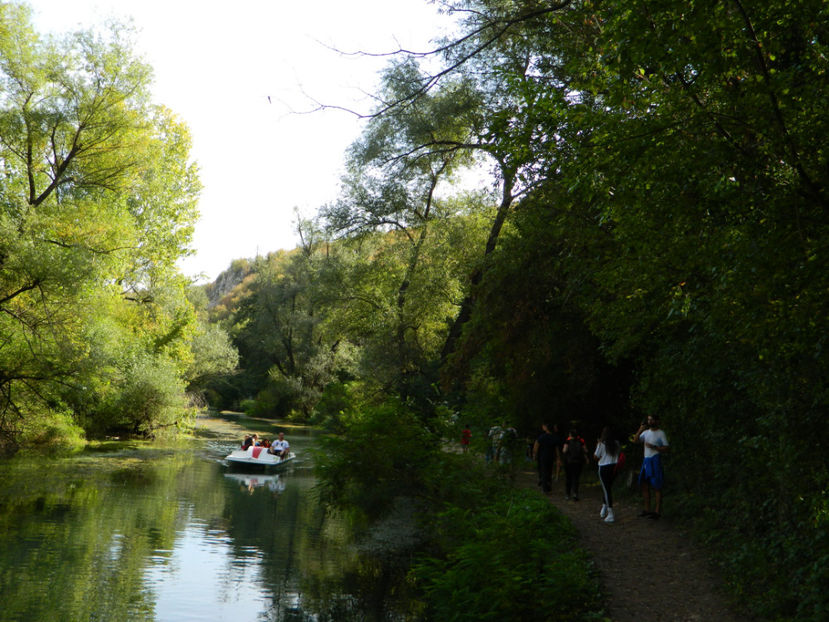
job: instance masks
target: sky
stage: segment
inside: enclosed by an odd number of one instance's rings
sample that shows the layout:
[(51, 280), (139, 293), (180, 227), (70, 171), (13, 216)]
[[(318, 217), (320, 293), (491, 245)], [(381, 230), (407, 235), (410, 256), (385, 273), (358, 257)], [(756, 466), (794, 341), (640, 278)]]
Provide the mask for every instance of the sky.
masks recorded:
[(136, 51), (155, 69), (154, 102), (166, 105), (189, 125), (193, 140), (192, 155), (199, 167), (203, 189), (199, 202), (200, 217), (192, 240), (195, 253), (179, 262), (182, 273), (210, 283), (236, 259), (296, 247), (296, 209), (304, 217), (312, 217), (320, 206), (336, 198), (345, 150), (361, 131), (362, 123), (356, 116), (337, 110), (308, 113), (319, 102), (365, 112), (371, 109), (371, 93), (385, 59), (341, 55), (333, 50), (385, 53), (400, 48), (423, 50), (442, 32), (444, 20), (427, 0), (237, 0), (233, 2), (206, 0), (28, 0), (38, 32), (62, 33), (101, 25), (106, 18), (130, 19), (138, 30)]

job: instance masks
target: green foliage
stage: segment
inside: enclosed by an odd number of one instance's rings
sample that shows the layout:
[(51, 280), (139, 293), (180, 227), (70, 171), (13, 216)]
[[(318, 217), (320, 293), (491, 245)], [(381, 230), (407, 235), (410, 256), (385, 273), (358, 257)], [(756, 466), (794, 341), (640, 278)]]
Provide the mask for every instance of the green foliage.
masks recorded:
[(242, 400), (239, 406), (244, 413), (249, 416), (254, 416), (258, 414), (257, 410), (258, 406), (257, 400), (249, 399), (245, 399), (247, 400)]
[[(477, 258), (474, 250), (482, 238), (486, 221), (475, 213), (486, 201), (478, 194), (437, 201), (432, 209), (442, 214), (440, 222), (431, 227), (413, 257), (412, 239), (398, 232), (364, 234), (359, 237), (329, 241), (312, 223), (301, 223), (304, 245), (290, 253), (278, 253), (256, 263), (251, 273), (226, 297), (220, 320), (231, 335), (240, 356), (240, 374), (209, 384), (225, 396), (227, 404), (237, 408), (241, 399), (258, 399), (261, 414), (304, 419), (314, 418), (327, 387), (359, 377), (361, 394), (371, 404), (371, 396), (392, 392), (418, 403), (424, 412), (429, 410), (435, 397), (436, 361), (464, 288), (463, 282)], [(325, 417), (337, 415), (331, 410)]]
[[(827, 87), (827, 4), (814, 0), (709, 6), (656, 2), (521, 3), (477, 0), (446, 4), (460, 16), (461, 36), (439, 48), (443, 64), (429, 73), (411, 57), (398, 61), (389, 75), (404, 86), (388, 113), (396, 124), (414, 102), (438, 102), (464, 85), (465, 118), (470, 120), (467, 148), (481, 149), (495, 159), (505, 207), (520, 194), (520, 206), (500, 235), (508, 213), (498, 211), (486, 249), (487, 259), (455, 323), (466, 328), (445, 372), (447, 385), (464, 388), (462, 399), (492, 416), (541, 417), (550, 409), (632, 424), (635, 410), (660, 413), (675, 450), (670, 469), (690, 508), (729, 507), (713, 540), (726, 561), (728, 579), (751, 612), (776, 619), (820, 619), (826, 608), (826, 594), (818, 587), (826, 572), (827, 548), (820, 526), (826, 492), (827, 408), (827, 280), (825, 264), (829, 183), (825, 139), (829, 119), (821, 94)], [(778, 562), (800, 559), (797, 584), (778, 572)], [(384, 147), (402, 148), (390, 139)]]
[(343, 423), (346, 429), (342, 436), (330, 436), (321, 440), (321, 448), (314, 461), (321, 480), (320, 489), (323, 500), (331, 507), (351, 513), (361, 521), (382, 516), (392, 505), (397, 497), (409, 497), (422, 498), (428, 495), (428, 489), (423, 484), (426, 471), (433, 466), (438, 439), (432, 436), (415, 415), (399, 404), (391, 403), (372, 408), (366, 408)]
[[(398, 395), (418, 399), (411, 378), (428, 374), (430, 363), (446, 338), (446, 320), (453, 316), (471, 266), (463, 264), (464, 274), (457, 274), (457, 257), (439, 251), (456, 232), (448, 221), (490, 205), (474, 196), (447, 199), (442, 189), (475, 160), (474, 138), (465, 112), (476, 111), (476, 93), (461, 82), (432, 94), (420, 88), (425, 78), (416, 64), (408, 60), (390, 65), (383, 75), (381, 102), (401, 102), (401, 106), (381, 104), (381, 112), (371, 118), (362, 136), (353, 144), (349, 152), (348, 173), (344, 178), (342, 199), (322, 209), (319, 215), (329, 230), (340, 236), (370, 237), (383, 243), (371, 259), (374, 311), (382, 311), (386, 331), (375, 331), (367, 356), (376, 371), (384, 371), (383, 383)], [(480, 223), (471, 217), (468, 222), (472, 227), (465, 241), (468, 246)], [(380, 239), (376, 234), (391, 231)], [(376, 287), (378, 276), (384, 280)]]
[(347, 340), (329, 328), (339, 292), (332, 288), (332, 274), (337, 268), (325, 241), (315, 239), (313, 229), (304, 229), (307, 245), (289, 254), (275, 254), (258, 263), (250, 277), (244, 284), (244, 293), (228, 322), (234, 343), (239, 352), (242, 372), (232, 383), (245, 391), (239, 391), (243, 400), (254, 396), (261, 402), (257, 409), (268, 416), (291, 417), (308, 420), (325, 386), (342, 374), (347, 374), (352, 364), (353, 348)]
[(492, 254), (492, 263), (480, 285), (475, 289), (476, 311), (468, 322), (460, 345), (443, 370), (443, 374), (457, 383), (463, 380), (464, 418), (489, 426), (495, 421), (508, 420), (524, 432), (536, 431), (542, 421), (557, 422), (564, 427), (572, 420), (580, 420), (597, 432), (604, 423), (623, 423), (627, 408), (628, 377), (625, 362), (609, 365), (600, 349), (600, 343), (590, 330), (584, 312), (573, 300), (567, 275), (561, 260), (562, 243), (557, 230), (551, 230), (531, 199), (527, 199), (501, 237), (501, 244)]
[(547, 499), (531, 491), (515, 490), (511, 494), (495, 496), (492, 500), (467, 508), (450, 508), (437, 517), (436, 535), (440, 542), (443, 555), (439, 557), (420, 557), (413, 567), (410, 575), (422, 591), (427, 620), (466, 621), (515, 619), (538, 620), (602, 620), (602, 603), (597, 578), (584, 551), (579, 547), (574, 529)]
[(350, 517), (354, 526), (371, 531), (402, 500), (409, 500), (417, 506), (418, 526), (417, 550), (421, 552), (408, 574), (420, 596), (422, 610), (420, 619), (449, 620), (478, 620), (520, 616), (529, 619), (600, 619), (601, 601), (597, 580), (585, 554), (577, 545), (574, 530), (546, 499), (531, 491), (514, 489), (508, 479), (500, 478), (500, 471), (488, 469), (478, 455), (444, 452), (440, 438), (427, 429), (414, 412), (393, 401), (381, 406), (339, 413), (343, 434), (324, 438), (316, 460), (321, 497), (328, 506)]
[(238, 352), (233, 346), (227, 333), (220, 326), (202, 321), (192, 339), (191, 346), (193, 357), (193, 361), (187, 371), (187, 377), (190, 382), (190, 388), (203, 386), (215, 377), (230, 373), (235, 370), (238, 364)]
[(364, 402), (360, 395), (361, 385), (356, 382), (333, 382), (326, 386), (315, 407), (311, 423), (327, 432), (336, 434), (344, 432), (345, 423), (352, 420)]
[(507, 489), (505, 483), (493, 477), (480, 459), (443, 452), (443, 437), (435, 432), (435, 425), (425, 426), (420, 413), (396, 400), (372, 406), (366, 404), (341, 411), (338, 422), (341, 433), (323, 438), (316, 462), (323, 498), (330, 507), (350, 513), (360, 522), (364, 523), (382, 516), (391, 508), (398, 497), (416, 499), (423, 508), (439, 507), (446, 503), (463, 503), (485, 498), (497, 489), (501, 492)]
[(0, 435), (13, 446), (34, 427), (66, 432), (71, 443), (80, 424), (85, 431), (102, 433), (114, 428), (152, 434), (185, 416), (182, 378), (208, 365), (202, 342), (194, 345), (200, 359), (195, 360), (192, 344), (195, 316), (175, 264), (190, 242), (199, 187), (195, 166), (189, 160), (190, 137), (187, 129), (167, 109), (149, 104), (150, 68), (133, 55), (131, 30), (116, 24), (104, 32), (80, 31), (59, 39), (39, 37), (30, 26), (28, 9), (4, 1), (0, 6), (0, 203)]
[(85, 442), (84, 431), (75, 421), (75, 417), (69, 412), (56, 412), (50, 410), (44, 412), (32, 413), (25, 419), (20, 432), (20, 442), (35, 451), (50, 455), (64, 455), (83, 449)]
[[(177, 362), (169, 358), (156, 356), (136, 350), (131, 353), (119, 352), (116, 358), (107, 361), (106, 366), (85, 378), (90, 384), (78, 392), (66, 391), (66, 398), (80, 424), (92, 435), (99, 436), (107, 433), (125, 435), (140, 435), (150, 437), (177, 432), (180, 425), (184, 425), (190, 412), (184, 390), (186, 385), (178, 372)], [(99, 358), (93, 358), (100, 363), (104, 361)]]

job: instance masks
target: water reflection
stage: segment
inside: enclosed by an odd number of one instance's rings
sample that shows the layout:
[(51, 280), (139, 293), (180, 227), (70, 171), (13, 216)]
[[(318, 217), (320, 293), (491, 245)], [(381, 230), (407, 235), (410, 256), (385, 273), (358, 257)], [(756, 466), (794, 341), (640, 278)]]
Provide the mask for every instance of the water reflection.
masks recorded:
[(206, 532), (203, 525), (196, 523), (187, 526), (177, 537), (175, 545), (168, 557), (157, 558), (146, 572), (143, 587), (154, 594), (157, 620), (260, 620), (259, 613), (271, 610), (273, 603), (272, 594), (263, 580), (263, 554), (252, 549), (246, 557), (237, 557), (232, 540), (227, 534)]
[(0, 461), (0, 620), (230, 620), (234, 622), (298, 620), (386, 620), (400, 617), (389, 613), (385, 597), (377, 596), (383, 573), (361, 560), (347, 544), (346, 529), (323, 512), (316, 500), (309, 456), (313, 435), (290, 432), (291, 445), (300, 457), (290, 469), (276, 474), (230, 472), (222, 460), (237, 444), (233, 441), (211, 440), (167, 447), (110, 444), (107, 449), (69, 459)]
[(239, 483), (241, 487), (246, 489), (252, 493), (254, 489), (261, 487), (266, 487), (270, 491), (278, 493), (284, 491), (286, 486), (285, 482), (278, 473), (273, 475), (240, 473), (225, 473), (225, 477)]

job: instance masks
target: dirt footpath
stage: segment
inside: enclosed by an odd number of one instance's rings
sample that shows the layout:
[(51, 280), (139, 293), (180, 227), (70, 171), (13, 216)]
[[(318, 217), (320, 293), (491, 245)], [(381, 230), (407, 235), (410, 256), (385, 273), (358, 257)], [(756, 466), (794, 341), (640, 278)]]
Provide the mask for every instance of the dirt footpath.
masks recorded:
[[(567, 516), (578, 530), (584, 547), (592, 553), (608, 601), (607, 608), (610, 619), (614, 622), (747, 622), (748, 618), (738, 616), (729, 610), (726, 599), (719, 591), (716, 574), (704, 556), (671, 520), (670, 514), (657, 520), (638, 517), (641, 507), (636, 497), (627, 495), (622, 499), (614, 499), (615, 523), (607, 525), (599, 516), (602, 503), (600, 486), (594, 474), (585, 472), (582, 478), (581, 497), (578, 502), (564, 500), (564, 476), (554, 483), (552, 494), (548, 496), (553, 504)], [(523, 474), (524, 484), (538, 489), (536, 473), (528, 471)], [(670, 497), (666, 494), (664, 506), (669, 507)], [(624, 486), (618, 481), (614, 487), (620, 489)]]

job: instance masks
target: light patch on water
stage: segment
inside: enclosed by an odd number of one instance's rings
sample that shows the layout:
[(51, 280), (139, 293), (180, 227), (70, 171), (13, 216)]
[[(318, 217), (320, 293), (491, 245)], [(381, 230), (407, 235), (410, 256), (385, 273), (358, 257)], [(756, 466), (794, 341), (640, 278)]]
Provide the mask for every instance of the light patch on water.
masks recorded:
[(225, 534), (214, 531), (205, 531), (203, 524), (191, 524), (178, 535), (173, 551), (157, 551), (152, 564), (147, 568), (144, 584), (145, 589), (154, 595), (156, 620), (181, 622), (189, 620), (202, 620), (243, 622), (261, 620), (261, 613), (272, 608), (273, 596), (264, 586), (262, 579), (262, 555), (258, 550), (246, 546), (244, 552), (233, 548), (231, 539)]

